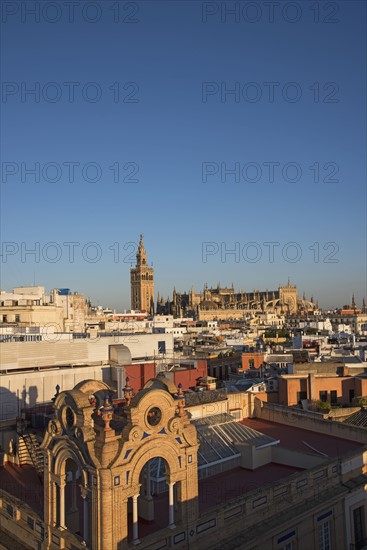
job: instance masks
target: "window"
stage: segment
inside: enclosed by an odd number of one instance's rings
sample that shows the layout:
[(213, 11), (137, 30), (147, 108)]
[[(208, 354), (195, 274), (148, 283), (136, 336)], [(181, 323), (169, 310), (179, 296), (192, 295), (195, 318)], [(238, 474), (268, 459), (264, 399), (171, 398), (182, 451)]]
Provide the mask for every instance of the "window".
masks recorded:
[(277, 539), (277, 550), (295, 550), (295, 541), (296, 531), (294, 530), (290, 532), (289, 532)]
[(15, 322), (20, 322), (20, 315), (18, 314), (16, 315), (15, 316)]
[(364, 506), (361, 506), (353, 510), (353, 525), (354, 541), (356, 550), (361, 550), (366, 542), (365, 539), (364, 513)]
[(330, 521), (326, 521), (319, 526), (319, 550), (331, 550), (330, 533)]
[(301, 392), (297, 392), (297, 403), (301, 403), (302, 400), (306, 400), (307, 398), (307, 392), (305, 391), (299, 391)]
[(166, 353), (166, 342), (164, 341), (158, 341), (158, 352), (161, 353)]
[(319, 393), (319, 397), (320, 401), (326, 402), (327, 400), (327, 391), (320, 391)]
[(155, 426), (159, 424), (162, 418), (162, 414), (161, 410), (157, 407), (153, 407), (148, 411), (147, 416), (147, 421), (151, 426)]
[(249, 368), (252, 369), (254, 368), (254, 359), (249, 359)]
[(332, 390), (330, 393), (330, 400), (331, 404), (335, 404), (338, 403), (337, 395), (337, 391), (336, 390)]
[(352, 402), (355, 396), (355, 392), (354, 389), (350, 389), (352, 390), (349, 390), (349, 402)]

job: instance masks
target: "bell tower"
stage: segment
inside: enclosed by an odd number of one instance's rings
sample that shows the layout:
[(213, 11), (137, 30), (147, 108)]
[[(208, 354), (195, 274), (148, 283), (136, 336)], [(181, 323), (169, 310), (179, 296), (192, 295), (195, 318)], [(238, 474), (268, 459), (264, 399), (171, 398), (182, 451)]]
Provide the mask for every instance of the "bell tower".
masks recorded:
[(131, 268), (130, 274), (131, 292), (131, 309), (134, 310), (146, 311), (150, 314), (154, 314), (154, 269), (147, 266), (147, 256), (143, 241), (144, 235), (141, 233), (138, 249), (136, 256), (136, 266)]

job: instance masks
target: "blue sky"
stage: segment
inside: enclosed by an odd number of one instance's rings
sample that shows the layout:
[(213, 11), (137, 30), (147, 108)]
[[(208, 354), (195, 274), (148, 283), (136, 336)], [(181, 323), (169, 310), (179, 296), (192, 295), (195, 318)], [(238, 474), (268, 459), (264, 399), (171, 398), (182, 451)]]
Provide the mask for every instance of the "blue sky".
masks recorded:
[[(2, 289), (35, 282), (48, 288), (67, 287), (90, 296), (93, 302), (120, 309), (130, 307), (129, 268), (139, 234), (143, 231), (149, 260), (155, 266), (155, 289), (165, 296), (174, 290), (201, 289), (204, 284), (234, 285), (245, 290), (275, 288), (290, 277), (302, 292), (313, 294), (324, 308), (349, 303), (353, 291), (359, 304), (366, 293), (366, 6), (364, 2), (319, 2), (318, 20), (312, 2), (279, 3), (272, 20), (265, 2), (257, 2), (257, 10), (247, 2), (150, 1), (132, 2), (82, 2), (75, 6), (73, 23), (62, 1), (56, 13), (54, 2), (8, 2), (2, 13), (2, 242)], [(269, 261), (269, 241), (274, 244), (274, 261)], [(39, 16), (25, 11), (41, 4)], [(233, 8), (238, 10), (234, 16), (222, 10)], [(111, 9), (119, 4), (119, 15)], [(33, 87), (37, 95), (25, 93)], [(25, 171), (34, 167), (37, 175)]]

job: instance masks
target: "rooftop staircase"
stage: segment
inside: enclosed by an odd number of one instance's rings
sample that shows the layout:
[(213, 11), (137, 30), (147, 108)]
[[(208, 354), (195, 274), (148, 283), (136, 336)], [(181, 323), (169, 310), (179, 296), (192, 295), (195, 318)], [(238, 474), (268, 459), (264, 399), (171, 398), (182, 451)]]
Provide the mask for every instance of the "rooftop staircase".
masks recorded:
[(26, 464), (31, 464), (35, 468), (40, 479), (43, 480), (44, 466), (44, 459), (43, 454), (40, 448), (40, 443), (36, 435), (37, 434), (30, 433), (23, 421), (17, 423), (18, 445), (18, 451), (19, 465)]

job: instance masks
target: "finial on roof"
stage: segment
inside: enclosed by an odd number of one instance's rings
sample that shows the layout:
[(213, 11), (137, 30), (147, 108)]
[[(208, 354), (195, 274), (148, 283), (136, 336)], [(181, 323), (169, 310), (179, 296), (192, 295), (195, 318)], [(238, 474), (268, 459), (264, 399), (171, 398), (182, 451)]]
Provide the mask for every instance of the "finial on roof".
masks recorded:
[(110, 402), (109, 394), (105, 392), (105, 396), (104, 398), (105, 400), (100, 412), (105, 425), (104, 429), (105, 431), (110, 430), (111, 430), (110, 423), (113, 417), (113, 410), (114, 410), (112, 405)]

